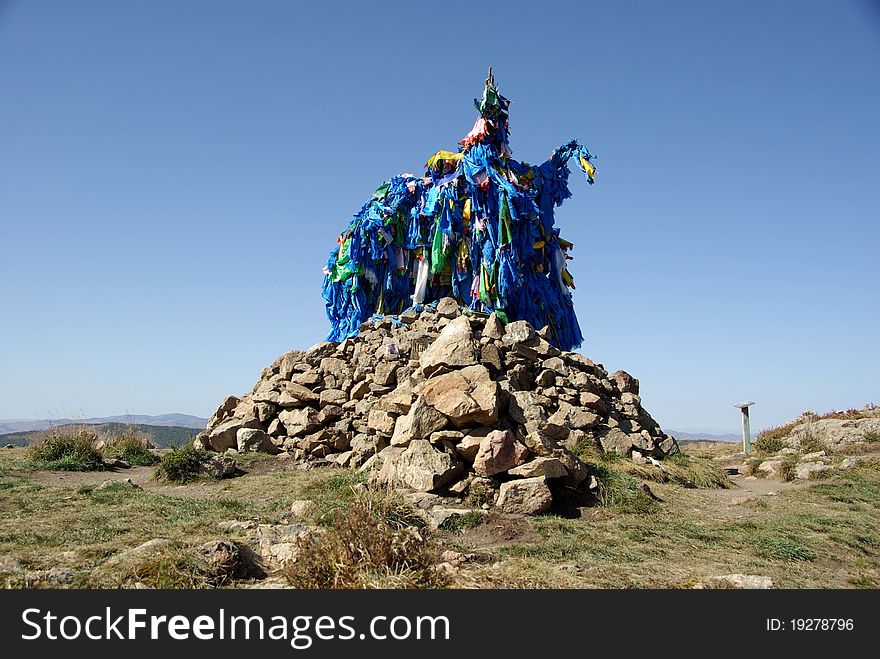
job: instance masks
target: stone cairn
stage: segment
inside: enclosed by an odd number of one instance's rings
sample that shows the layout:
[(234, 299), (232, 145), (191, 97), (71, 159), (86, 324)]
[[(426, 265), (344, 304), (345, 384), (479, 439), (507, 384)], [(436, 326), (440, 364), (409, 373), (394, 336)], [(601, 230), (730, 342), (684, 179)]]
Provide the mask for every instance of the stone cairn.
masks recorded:
[(218, 452), (265, 451), (303, 463), (305, 467), (331, 464), (370, 471), (370, 481), (412, 493), (426, 493), (493, 504), (504, 512), (530, 514), (546, 512), (555, 499), (573, 491), (587, 492), (591, 485), (589, 469), (572, 450), (588, 441), (597, 450), (661, 458), (679, 449), (640, 404), (638, 380), (621, 370), (611, 374), (581, 354), (560, 351), (546, 340), (547, 328), (536, 332), (525, 320), (503, 324), (493, 315), (471, 314), (450, 297), (431, 305), (368, 321), (361, 326), (359, 335), (339, 343), (319, 343), (307, 350), (286, 352), (261, 372), (260, 379), (248, 395), (227, 397), (195, 440), (196, 446)]

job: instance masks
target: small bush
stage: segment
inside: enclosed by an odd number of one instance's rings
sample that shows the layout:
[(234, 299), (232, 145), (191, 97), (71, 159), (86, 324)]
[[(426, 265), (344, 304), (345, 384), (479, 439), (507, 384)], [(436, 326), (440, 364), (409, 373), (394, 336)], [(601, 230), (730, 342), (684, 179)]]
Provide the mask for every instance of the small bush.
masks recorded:
[(62, 432), (54, 432), (47, 435), (30, 450), (30, 458), (33, 463), (40, 468), (52, 470), (75, 471), (97, 471), (105, 469), (101, 453), (95, 447), (98, 438), (94, 433), (86, 430), (68, 431)]
[(829, 449), (828, 448), (827, 444), (819, 438), (819, 437), (811, 428), (807, 428), (800, 436), (799, 442), (799, 446), (802, 453), (809, 453), (816, 452)]
[(762, 460), (758, 458), (749, 458), (745, 463), (741, 473), (745, 476), (749, 476), (758, 475), (758, 466), (761, 464)]
[(753, 445), (753, 450), (766, 455), (778, 453), (784, 447), (783, 440), (791, 430), (790, 426), (782, 426), (777, 428), (767, 430), (759, 433)]
[(151, 446), (148, 440), (138, 436), (133, 433), (128, 433), (115, 437), (111, 442), (106, 452), (110, 456), (123, 460), (134, 466), (151, 466), (159, 462), (159, 458), (150, 451)]
[(598, 481), (597, 498), (601, 506), (612, 507), (622, 513), (653, 513), (656, 509), (656, 503), (641, 489), (637, 480), (631, 476), (609, 468), (604, 464), (590, 465), (591, 471)]
[(446, 584), (445, 579), (434, 567), (438, 560), (438, 549), (415, 528), (408, 523), (418, 518), (413, 511), (405, 512), (404, 506), (393, 498), (375, 494), (358, 495), (351, 505), (336, 515), (326, 532), (309, 534), (298, 540), (299, 551), (296, 563), (285, 571), (288, 581), (295, 588), (361, 588), (384, 587), (407, 588), (440, 587)]
[(782, 463), (780, 467), (780, 475), (783, 481), (788, 482), (793, 481), (796, 476), (796, 470), (797, 460), (794, 456), (788, 455), (782, 459)]
[(172, 451), (162, 457), (156, 470), (156, 478), (181, 483), (189, 482), (198, 478), (201, 472), (201, 464), (211, 458), (207, 451), (195, 448), (191, 443), (172, 450)]

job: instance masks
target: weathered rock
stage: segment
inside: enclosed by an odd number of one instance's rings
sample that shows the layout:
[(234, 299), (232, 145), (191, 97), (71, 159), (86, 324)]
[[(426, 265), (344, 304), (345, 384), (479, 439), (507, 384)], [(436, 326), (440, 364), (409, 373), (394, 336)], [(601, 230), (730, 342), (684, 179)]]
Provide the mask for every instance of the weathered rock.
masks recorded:
[(483, 516), (487, 515), (486, 511), (476, 509), (457, 507), (453, 508), (440, 506), (434, 506), (424, 512), (423, 516), (429, 528), (435, 530), (443, 527), (449, 523), (454, 523), (455, 518), (470, 515), (477, 514)]
[(408, 447), (400, 455), (397, 461), (397, 478), (406, 485), (418, 491), (427, 492), (433, 491), (451, 483), (463, 472), (463, 465), (449, 454), (435, 450), (429, 441), (418, 439), (411, 441)]
[(621, 370), (618, 370), (610, 375), (609, 379), (613, 381), (616, 385), (618, 390), (622, 393), (626, 393), (639, 394), (639, 381), (626, 372)]
[(482, 345), (480, 351), (480, 363), (487, 368), (494, 374), (501, 372), (504, 366), (500, 350), (493, 344)]
[(210, 419), (207, 427), (212, 428), (229, 418), (241, 400), (235, 396), (228, 396), (220, 405)]
[(855, 467), (861, 463), (866, 461), (868, 459), (864, 456), (849, 456), (844, 459), (838, 467), (843, 470), (847, 470), (851, 469)]
[(568, 476), (568, 472), (560, 460), (554, 457), (537, 457), (531, 461), (508, 470), (507, 475), (525, 478), (532, 478), (541, 477), (550, 479), (564, 477)]
[(380, 409), (373, 409), (369, 411), (368, 422), (368, 427), (383, 435), (390, 436), (394, 433), (396, 417), (385, 411)]
[(212, 478), (221, 479), (231, 477), (236, 475), (238, 471), (237, 463), (232, 458), (225, 456), (211, 456), (208, 460), (202, 463), (200, 467), (202, 472)]
[(131, 468), (131, 464), (124, 460), (116, 458), (106, 458), (102, 460), (102, 462), (105, 468), (113, 470), (118, 469), (127, 469)]
[(306, 514), (312, 505), (311, 500), (294, 500), (291, 504), (289, 509), (291, 518), (295, 520), (304, 518)]
[(328, 405), (341, 405), (348, 401), (348, 396), (344, 390), (330, 388), (320, 392), (320, 405), (322, 408)]
[(509, 481), (501, 485), (496, 505), (505, 512), (527, 515), (536, 515), (548, 511), (552, 503), (552, 494), (543, 477), (536, 477)]
[(476, 474), (483, 476), (490, 476), (505, 472), (524, 463), (528, 454), (528, 449), (516, 440), (510, 431), (495, 430), (483, 438), (474, 459), (473, 467)]
[(832, 470), (829, 466), (821, 462), (808, 461), (798, 463), (795, 468), (795, 475), (797, 479), (805, 480), (821, 478), (830, 474)]
[(235, 544), (227, 540), (217, 540), (206, 541), (196, 549), (205, 561), (209, 572), (213, 577), (223, 579), (242, 579), (265, 576), (263, 570), (244, 552)]
[(546, 410), (548, 406), (552, 405), (552, 401), (538, 394), (528, 391), (514, 391), (510, 393), (508, 401), (508, 413), (513, 420), (518, 423), (525, 424), (531, 422), (537, 422), (546, 421), (548, 416)]
[(461, 308), (458, 302), (452, 297), (448, 297), (441, 298), (438, 302), (436, 308), (437, 313), (442, 317), (453, 319), (461, 313)]
[(261, 524), (252, 532), (250, 543), (253, 549), (258, 556), (263, 567), (270, 571), (280, 570), (295, 562), (298, 554), (298, 539), (307, 534), (321, 532), (313, 527), (298, 523), (290, 524)]
[(524, 343), (532, 339), (535, 335), (534, 329), (525, 321), (515, 321), (507, 324), (502, 339), (503, 343), (507, 345), (512, 345), (520, 343)]
[(807, 444), (814, 446), (818, 444), (832, 449), (842, 445), (865, 442), (871, 437), (880, 436), (880, 408), (868, 406), (862, 410), (863, 418), (837, 418), (819, 419), (812, 415), (802, 415), (802, 421), (794, 426), (789, 434), (782, 440), (785, 445), (798, 449)]
[(607, 415), (607, 406), (600, 396), (590, 391), (584, 391), (579, 394), (579, 402), (582, 407), (601, 415)]
[(223, 422), (210, 431), (207, 436), (203, 441), (206, 449), (218, 452), (222, 452), (229, 448), (237, 448), (237, 433), (239, 429), (246, 428), (252, 428), (257, 429), (261, 427), (259, 420), (255, 416), (242, 419), (240, 418), (233, 418)]
[(128, 489), (134, 491), (142, 490), (143, 488), (133, 482), (129, 477), (123, 480), (103, 480), (95, 489), (95, 491), (105, 490), (109, 488), (119, 488)]
[(286, 353), (277, 358), (273, 364), (273, 366), (277, 371), (281, 378), (289, 381), (295, 371), (296, 365), (300, 363), (304, 358), (305, 354), (303, 351), (295, 350)]
[(319, 397), (310, 389), (300, 384), (294, 382), (290, 382), (285, 384), (278, 402), (279, 405), (285, 408), (291, 408), (300, 407), (317, 402)]
[(397, 418), (391, 442), (392, 446), (407, 446), (411, 441), (424, 439), (430, 436), (433, 432), (443, 429), (448, 423), (447, 417), (426, 403), (423, 397), (418, 397), (406, 415)]
[(473, 463), (479, 450), (481, 444), (483, 440), (493, 429), (484, 427), (473, 430), (460, 441), (455, 447), (456, 452), (469, 464)]
[(701, 582), (694, 586), (695, 589), (769, 589), (773, 587), (773, 580), (769, 577), (757, 575), (733, 574), (728, 574), (709, 578)]
[(404, 414), (408, 413), (412, 405), (414, 398), (412, 383), (408, 380), (402, 382), (391, 392), (382, 396), (377, 405), (378, 408), (396, 414)]
[(350, 400), (360, 400), (366, 396), (370, 391), (370, 383), (365, 380), (354, 384), (350, 393)]
[(396, 374), (400, 366), (399, 362), (382, 362), (376, 366), (373, 378), (374, 382), (382, 386), (394, 386), (396, 383)]
[(363, 470), (369, 468), (370, 472), (369, 482), (378, 485), (393, 487), (400, 484), (398, 477), (397, 467), (401, 454), (406, 450), (402, 447), (389, 446), (377, 453), (360, 468)]
[(461, 316), (449, 322), (432, 344), (420, 355), (419, 362), (424, 374), (429, 377), (442, 366), (453, 367), (462, 367), (476, 364), (473, 333), (467, 317)]
[(237, 450), (240, 452), (262, 452), (274, 454), (278, 452), (277, 448), (273, 443), (269, 435), (261, 429), (242, 428), (237, 431), (236, 437), (237, 439)]
[(489, 339), (498, 340), (502, 339), (505, 331), (503, 323), (499, 320), (494, 312), (489, 315), (482, 332), (482, 336)]
[(415, 392), (423, 398), (426, 403), (447, 417), (457, 427), (462, 427), (480, 424), (494, 424), (498, 418), (498, 384), (492, 380), (488, 370), (479, 364), (428, 379), (417, 386)]
[(297, 409), (282, 411), (279, 415), (279, 419), (285, 426), (287, 435), (291, 437), (303, 436), (315, 432), (321, 428), (322, 426), (318, 419), (318, 412), (310, 407), (305, 407)]
[(588, 410), (565, 403), (560, 403), (558, 410), (548, 418), (548, 422), (559, 426), (563, 426), (571, 429), (588, 430), (599, 424), (600, 420), (598, 415)]
[(768, 460), (761, 462), (758, 466), (758, 470), (769, 475), (776, 475), (782, 470), (783, 460), (779, 459), (774, 460)]
[(618, 428), (612, 428), (599, 436), (600, 443), (604, 451), (616, 453), (622, 455), (627, 455), (631, 453), (633, 446), (633, 438), (629, 435)]

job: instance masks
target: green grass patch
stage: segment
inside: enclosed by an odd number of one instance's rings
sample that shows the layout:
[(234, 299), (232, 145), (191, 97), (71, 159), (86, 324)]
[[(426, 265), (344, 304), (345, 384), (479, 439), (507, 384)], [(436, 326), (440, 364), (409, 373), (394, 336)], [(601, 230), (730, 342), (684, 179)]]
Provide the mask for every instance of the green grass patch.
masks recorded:
[(95, 446), (98, 439), (95, 434), (86, 430), (64, 432), (60, 431), (49, 434), (30, 450), (30, 458), (36, 467), (49, 470), (76, 471), (98, 471), (104, 469), (103, 458)]
[(162, 457), (156, 470), (156, 479), (184, 483), (195, 480), (201, 475), (202, 471), (201, 465), (211, 457), (207, 451), (195, 448), (191, 443), (174, 449)]
[(357, 487), (366, 480), (367, 474), (355, 471), (345, 470), (334, 470), (320, 475), (317, 479), (305, 486), (301, 492), (301, 497), (312, 501), (312, 505), (308, 511), (309, 518), (319, 525), (328, 526), (332, 525), (340, 513), (353, 503), (358, 496)]
[(481, 511), (475, 510), (471, 510), (459, 515), (453, 515), (441, 524), (439, 528), (441, 530), (456, 534), (460, 534), (467, 530), (480, 525), (485, 518), (485, 514)]
[(760, 555), (764, 557), (776, 560), (793, 561), (814, 561), (817, 557), (815, 552), (804, 546), (803, 540), (798, 538), (786, 537), (768, 533), (763, 533), (754, 538), (754, 543)]
[(105, 452), (108, 456), (123, 460), (134, 466), (153, 466), (161, 460), (150, 450), (150, 444), (146, 438), (140, 437), (133, 433), (127, 433), (116, 437), (110, 442)]

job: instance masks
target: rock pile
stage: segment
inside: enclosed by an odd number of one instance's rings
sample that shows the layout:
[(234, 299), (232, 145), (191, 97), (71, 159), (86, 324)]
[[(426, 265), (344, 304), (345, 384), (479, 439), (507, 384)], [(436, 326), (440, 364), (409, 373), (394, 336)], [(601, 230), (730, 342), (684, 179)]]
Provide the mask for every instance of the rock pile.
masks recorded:
[(559, 351), (546, 340), (547, 328), (537, 332), (523, 320), (503, 325), (496, 317), (466, 313), (449, 297), (436, 304), (365, 322), (358, 336), (339, 343), (320, 343), (304, 351), (289, 351), (263, 370), (251, 393), (226, 398), (196, 440), (196, 445), (214, 451), (264, 451), (303, 462), (372, 470), (371, 481), (403, 489), (493, 502), (504, 511), (531, 514), (547, 511), (559, 488), (584, 488), (590, 472), (572, 450), (586, 442), (601, 450), (663, 457), (679, 448), (641, 406), (638, 380), (621, 370), (609, 375), (604, 368), (579, 354)]

